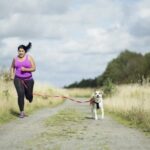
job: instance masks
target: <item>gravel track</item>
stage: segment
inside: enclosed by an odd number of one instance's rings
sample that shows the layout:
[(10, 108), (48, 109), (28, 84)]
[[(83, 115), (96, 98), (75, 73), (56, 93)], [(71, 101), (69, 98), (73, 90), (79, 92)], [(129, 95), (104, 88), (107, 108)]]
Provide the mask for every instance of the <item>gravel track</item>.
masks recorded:
[[(100, 119), (96, 121), (90, 118), (91, 117), (89, 104), (85, 103), (81, 104), (69, 101), (67, 101), (61, 105), (54, 108), (47, 108), (37, 111), (33, 114), (29, 116), (22, 119), (18, 118), (11, 122), (0, 127), (0, 150), (28, 150), (33, 149), (38, 150), (36, 149), (43, 150), (150, 150), (150, 138), (145, 136), (145, 135), (136, 129), (126, 127), (113, 120), (111, 117), (107, 116), (102, 120)], [(63, 110), (69, 108), (74, 108), (79, 111), (84, 113), (84, 119), (81, 123), (72, 125), (72, 129), (74, 128), (78, 132), (62, 137), (56, 137), (46, 138), (45, 142), (42, 138), (35, 138), (41, 136), (51, 128), (45, 126), (45, 120), (50, 117)], [(68, 126), (69, 129), (69, 123)]]

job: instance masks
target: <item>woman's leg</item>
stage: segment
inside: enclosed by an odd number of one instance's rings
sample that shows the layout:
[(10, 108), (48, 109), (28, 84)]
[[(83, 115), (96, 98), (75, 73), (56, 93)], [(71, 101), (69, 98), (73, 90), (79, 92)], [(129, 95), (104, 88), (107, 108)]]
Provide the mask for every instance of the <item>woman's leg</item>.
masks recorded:
[(25, 94), (24, 87), (20, 79), (16, 78), (14, 79), (14, 83), (18, 96), (18, 103), (20, 111), (21, 112), (25, 111), (24, 110), (24, 96)]
[(33, 94), (34, 80), (32, 79), (30, 80), (28, 80), (24, 81), (26, 85), (25, 89), (25, 93), (26, 99), (28, 99), (30, 103), (32, 102), (33, 98)]

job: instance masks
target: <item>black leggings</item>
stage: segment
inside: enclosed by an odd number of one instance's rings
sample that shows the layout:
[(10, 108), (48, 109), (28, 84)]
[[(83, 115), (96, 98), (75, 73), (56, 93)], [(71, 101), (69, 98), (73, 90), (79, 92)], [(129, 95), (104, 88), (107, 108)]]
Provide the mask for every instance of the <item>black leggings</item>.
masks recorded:
[(24, 98), (25, 96), (27, 100), (28, 99), (30, 103), (32, 102), (33, 98), (33, 94), (34, 80), (32, 79), (28, 80), (24, 80), (17, 78), (14, 79), (14, 84), (17, 92), (18, 98), (18, 103), (20, 111), (24, 111)]

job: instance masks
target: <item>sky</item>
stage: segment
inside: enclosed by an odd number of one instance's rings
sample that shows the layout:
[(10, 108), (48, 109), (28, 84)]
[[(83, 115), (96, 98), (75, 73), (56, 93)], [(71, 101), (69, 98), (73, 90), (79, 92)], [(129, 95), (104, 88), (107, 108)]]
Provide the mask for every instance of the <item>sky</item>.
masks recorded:
[(22, 44), (26, 45), (30, 42), (32, 42), (32, 48), (29, 53), (35, 60), (37, 68), (33, 75), (35, 80), (58, 87), (62, 87), (83, 79), (94, 78), (103, 73), (107, 65), (112, 59), (117, 57), (120, 53), (126, 49), (143, 54), (149, 52), (150, 48), (150, 0), (54, 0), (0, 0), (0, 68), (9, 68), (13, 58), (17, 56), (17, 47)]

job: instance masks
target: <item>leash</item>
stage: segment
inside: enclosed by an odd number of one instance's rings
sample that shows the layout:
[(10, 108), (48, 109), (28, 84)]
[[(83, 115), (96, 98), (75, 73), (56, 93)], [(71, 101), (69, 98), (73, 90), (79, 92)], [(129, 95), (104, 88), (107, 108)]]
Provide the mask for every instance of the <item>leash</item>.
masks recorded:
[(84, 101), (77, 100), (66, 96), (61, 96), (55, 95), (57, 96), (46, 95), (35, 93), (33, 93), (33, 95), (38, 96), (40, 96), (44, 98), (50, 98), (48, 97), (55, 98), (61, 98), (66, 99), (79, 103), (85, 103), (90, 102), (90, 100)]
[[(45, 95), (37, 93), (33, 93), (33, 95), (38, 96), (40, 96), (44, 98), (51, 98), (49, 97), (54, 98), (61, 98), (66, 99), (79, 103), (87, 103), (91, 102), (91, 98), (90, 100), (82, 101), (78, 100), (65, 96), (61, 96), (55, 95), (57, 96), (46, 95), (45, 93)], [(21, 80), (21, 82), (24, 86), (27, 90), (28, 88), (28, 87), (24, 81), (25, 80)]]

